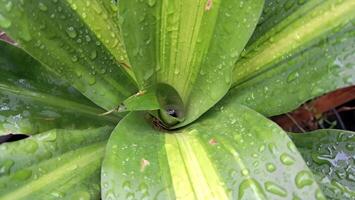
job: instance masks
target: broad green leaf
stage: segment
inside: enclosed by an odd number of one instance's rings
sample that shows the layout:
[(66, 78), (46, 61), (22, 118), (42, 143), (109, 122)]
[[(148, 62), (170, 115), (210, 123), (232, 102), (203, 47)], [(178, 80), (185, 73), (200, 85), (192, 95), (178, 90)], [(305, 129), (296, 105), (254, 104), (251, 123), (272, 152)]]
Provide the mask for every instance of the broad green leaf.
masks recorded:
[(98, 199), (100, 195), (100, 185), (99, 187), (101, 161), (104, 154), (105, 143), (112, 129), (111, 127), (101, 127), (103, 128), (76, 130), (53, 130), (19, 141), (0, 145), (0, 199), (5, 200), (30, 199), (42, 200), (55, 199)]
[(108, 110), (112, 109), (119, 105), (122, 101), (136, 92), (136, 87), (134, 81), (129, 75), (124, 66), (129, 66), (126, 62), (126, 55), (120, 40), (120, 31), (116, 23), (117, 17), (111, 9), (117, 9), (114, 4), (102, 1), (64, 0), (62, 1), (17, 0), (13, 1), (0, 1), (0, 26), (28, 52), (42, 63), (49, 69), (57, 74), (62, 78), (66, 80), (82, 93), (98, 105)]
[(178, 127), (188, 124), (204, 113), (223, 97), (230, 87), (231, 83), (231, 73), (233, 65), (252, 33), (262, 10), (263, 0), (250, 1), (234, 0), (194, 0), (173, 0), (169, 1), (157, 0), (134, 1), (130, 0), (120, 0), (119, 5), (119, 11), (122, 18), (122, 28), (124, 32), (123, 36), (129, 58), (138, 83), (142, 90), (147, 87), (159, 83), (170, 85), (177, 91), (183, 101), (186, 112), (184, 117), (185, 121), (176, 125)]
[(153, 125), (158, 123), (143, 112), (132, 112), (121, 120), (111, 136), (108, 143), (102, 169), (101, 183), (102, 187), (102, 199), (177, 199), (307, 199), (324, 199), (322, 194), (305, 163), (289, 138), (278, 126), (259, 114), (241, 105), (235, 103), (219, 107), (203, 116), (202, 119), (180, 130), (172, 131), (164, 131)]
[(20, 49), (0, 41), (0, 72), (1, 76), (0, 83), (0, 135), (11, 133), (33, 134), (55, 128), (76, 128), (98, 126), (105, 124), (111, 124), (117, 122), (119, 118), (112, 116), (99, 117), (98, 114), (105, 112), (92, 103), (73, 88), (68, 86), (66, 82), (60, 80), (49, 72), (39, 63)]
[[(261, 36), (254, 42), (247, 47), (245, 55), (240, 59), (238, 61), (235, 67), (233, 77), (233, 84), (238, 84), (262, 72), (274, 68), (276, 63), (286, 59), (294, 53), (294, 51), (305, 48), (307, 44), (319, 41), (323, 37), (330, 33), (343, 24), (346, 23), (355, 18), (355, 2), (352, 0), (346, 0), (340, 1), (326, 0), (314, 6), (315, 2), (320, 2), (317, 0), (312, 0), (302, 6), (291, 15), (273, 27)], [(310, 3), (313, 7), (309, 6)]]
[(319, 130), (303, 134), (290, 134), (291, 138), (306, 161), (307, 164), (313, 172), (324, 194), (328, 199), (337, 200), (355, 199), (355, 157), (354, 153), (355, 147), (355, 133), (341, 130)]
[[(314, 1), (308, 1), (292, 14), (263, 34), (253, 43), (248, 46), (245, 54), (237, 63), (235, 70), (235, 76), (237, 71), (242, 72), (249, 69), (253, 70), (253, 65), (262, 71), (255, 71), (255, 74), (250, 77), (246, 76), (244, 78), (236, 80), (236, 85), (231, 91), (225, 101), (237, 101), (265, 115), (270, 116), (276, 115), (291, 111), (306, 101), (313, 98), (336, 89), (355, 84), (355, 46), (353, 45), (355, 41), (355, 14), (355, 6), (354, 1), (342, 1), (335, 4), (336, 1), (322, 1), (321, 3)], [(256, 65), (249, 64), (246, 67), (246, 62), (261, 62), (267, 54), (274, 59), (267, 63), (260, 63)], [(301, 37), (298, 39), (297, 33)], [(352, 9), (351, 13), (348, 8)], [(290, 39), (291, 36), (296, 38)], [(275, 49), (278, 53), (273, 52)], [(317, 6), (313, 5), (317, 2)], [(281, 48), (278, 44), (285, 48)]]
[[(292, 15), (287, 21), (289, 22), (294, 20), (305, 14), (315, 7), (325, 1), (323, 0), (301, 0), (297, 1), (285, 0), (265, 0), (264, 8), (261, 16), (259, 19), (258, 25), (253, 33), (252, 37), (248, 42), (248, 44), (252, 44), (254, 42), (275, 26), (284, 20), (284, 26), (287, 23), (285, 19)], [(293, 14), (296, 13), (298, 14)]]

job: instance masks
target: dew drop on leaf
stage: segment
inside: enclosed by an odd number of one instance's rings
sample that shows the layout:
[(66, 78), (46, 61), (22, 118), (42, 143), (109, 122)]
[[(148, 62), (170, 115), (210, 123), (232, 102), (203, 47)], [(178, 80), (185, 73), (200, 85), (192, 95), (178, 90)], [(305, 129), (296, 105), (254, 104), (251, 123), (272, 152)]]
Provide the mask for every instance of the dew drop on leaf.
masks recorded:
[(296, 175), (295, 182), (297, 187), (299, 188), (303, 188), (303, 187), (311, 185), (313, 182), (312, 176), (310, 172), (306, 171), (301, 171)]
[(267, 163), (266, 166), (267, 171), (270, 172), (274, 172), (276, 170), (276, 166), (275, 165), (271, 163)]
[(12, 178), (15, 180), (23, 181), (29, 179), (31, 177), (32, 173), (32, 171), (27, 169), (23, 169), (23, 170), (18, 171), (14, 174)]
[(122, 185), (122, 186), (125, 191), (129, 191), (131, 188), (131, 183), (129, 181), (125, 181)]
[(291, 156), (286, 153), (282, 153), (280, 157), (281, 163), (285, 165), (292, 165), (295, 161)]
[(10, 159), (3, 161), (0, 166), (0, 177), (1, 175), (5, 175), (9, 173), (10, 173), (11, 168), (14, 164), (14, 161), (12, 160), (8, 160)]
[(254, 179), (245, 179), (247, 180), (243, 180), (239, 186), (239, 190), (238, 197), (239, 200), (250, 200), (250, 196), (254, 196), (263, 197), (265, 198), (265, 194), (264, 194), (262, 189), (259, 183)]
[(42, 11), (47, 11), (48, 9), (46, 5), (41, 2), (39, 4), (39, 9)]
[(270, 181), (266, 181), (264, 185), (266, 191), (267, 191), (274, 194), (279, 196), (286, 197), (287, 195), (287, 191), (283, 188), (275, 183), (274, 183)]
[(151, 7), (155, 6), (156, 2), (156, 0), (148, 0), (147, 2), (150, 7)]
[(295, 81), (299, 76), (299, 73), (297, 71), (293, 71), (295, 72), (292, 72), (288, 75), (287, 80), (288, 83)]
[(38, 147), (38, 143), (36, 141), (32, 140), (28, 140), (26, 144), (25, 151), (29, 153), (33, 153), (37, 151)]
[(242, 175), (244, 176), (248, 176), (249, 174), (249, 173), (248, 169), (243, 169), (241, 172)]
[(70, 38), (76, 38), (77, 37), (77, 33), (74, 28), (75, 27), (68, 27), (66, 30), (66, 32)]

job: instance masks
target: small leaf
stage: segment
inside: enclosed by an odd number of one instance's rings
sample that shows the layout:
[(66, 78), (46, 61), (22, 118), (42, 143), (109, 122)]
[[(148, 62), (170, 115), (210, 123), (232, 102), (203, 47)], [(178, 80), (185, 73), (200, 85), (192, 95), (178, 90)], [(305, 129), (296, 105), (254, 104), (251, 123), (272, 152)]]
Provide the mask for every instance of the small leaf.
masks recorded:
[(128, 199), (132, 198), (141, 199), (246, 199), (287, 199), (298, 198), (311, 200), (323, 196), (311, 173), (295, 148), (290, 148), (293, 144), (284, 132), (279, 127), (255, 112), (243, 106), (233, 103), (208, 112), (202, 119), (184, 128), (174, 131), (165, 131), (148, 116), (142, 112), (135, 112), (128, 115), (120, 122), (109, 139), (102, 170), (102, 199)]
[(103, 128), (76, 130), (53, 130), (19, 141), (0, 145), (1, 152), (0, 157), (0, 199), (8, 200), (27, 199), (97, 199), (100, 194), (100, 188), (97, 184), (100, 179), (100, 167), (106, 141), (112, 129), (111, 127), (101, 127)]
[(291, 138), (306, 161), (307, 164), (313, 172), (324, 194), (328, 199), (337, 200), (355, 199), (355, 160), (354, 156), (355, 148), (355, 134), (354, 132), (338, 130), (328, 130), (324, 129), (302, 134), (290, 133)]

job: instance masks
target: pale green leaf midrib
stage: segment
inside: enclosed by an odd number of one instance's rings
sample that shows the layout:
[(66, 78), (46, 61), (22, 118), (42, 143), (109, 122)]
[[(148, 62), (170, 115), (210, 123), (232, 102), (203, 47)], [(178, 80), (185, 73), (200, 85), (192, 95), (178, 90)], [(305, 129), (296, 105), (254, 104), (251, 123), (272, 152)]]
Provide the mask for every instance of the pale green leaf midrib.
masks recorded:
[[(166, 64), (164, 59), (160, 59), (160, 65), (162, 65), (163, 69), (161, 73), (158, 77), (158, 79), (172, 83), (176, 88), (179, 92), (184, 101), (187, 102), (188, 97), (192, 89), (193, 82), (198, 78), (198, 72), (200, 71), (201, 65), (202, 60), (193, 60), (196, 56), (191, 52), (194, 52), (197, 44), (196, 41), (201, 33), (201, 29), (203, 17), (208, 12), (204, 8), (207, 1), (199, 1), (198, 5), (197, 3), (192, 3), (196, 7), (189, 7), (189, 9), (197, 9), (196, 14), (193, 18), (195, 19), (194, 25), (185, 32), (180, 31), (186, 29), (180, 29), (181, 24), (180, 21), (182, 20), (176, 20), (180, 23), (174, 25), (179, 29), (173, 32), (177, 38), (170, 36), (169, 38), (163, 37), (161, 42), (160, 51), (157, 55), (161, 55), (160, 58), (163, 58), (165, 54), (169, 54), (170, 56)], [(168, 52), (164, 45), (167, 42), (164, 40), (168, 40), (172, 38), (173, 41), (179, 41), (179, 37), (186, 38), (190, 38), (190, 40), (187, 44), (182, 45), (182, 44), (178, 42), (174, 45), (176, 47), (169, 46)], [(162, 26), (161, 24), (160, 30), (167, 30), (167, 22), (166, 18), (162, 18), (161, 20)], [(208, 49), (211, 42), (204, 42), (206, 45), (202, 53), (206, 53), (207, 49)], [(218, 10), (219, 8), (220, 3), (215, 2), (213, 5), (213, 10)], [(165, 8), (163, 3), (161, 14), (162, 12), (162, 16), (168, 16)], [(217, 22), (217, 18), (213, 22), (209, 22), (209, 26), (214, 27), (213, 24)], [(209, 37), (209, 40), (212, 40), (214, 31)], [(185, 7), (189, 5), (183, 4), (182, 7)], [(178, 74), (174, 74), (176, 70), (178, 70)], [(180, 18), (183, 16), (176, 16)], [(218, 11), (216, 13), (218, 16)], [(163, 33), (162, 35), (167, 35)], [(186, 45), (189, 47), (187, 49)], [(188, 81), (181, 81), (186, 80)]]
[(79, 166), (79, 168), (84, 168), (90, 164), (96, 162), (100, 159), (98, 156), (103, 155), (104, 149), (104, 142), (99, 144), (93, 145), (86, 151), (86, 155), (77, 156), (70, 161), (71, 162), (66, 163), (52, 171), (29, 183), (12, 191), (1, 197), (1, 200), (13, 200), (22, 199), (34, 192), (40, 190), (46, 186), (49, 185), (57, 180), (62, 179), (67, 174), (73, 173), (73, 171), (77, 171), (79, 169), (72, 166)]
[[(248, 58), (242, 59), (237, 63), (233, 73), (233, 85), (243, 82), (259, 72), (267, 70), (270, 66), (269, 64), (306, 44), (319, 37), (329, 32), (333, 29), (355, 17), (355, 1), (349, 0), (345, 0), (330, 8), (334, 3), (334, 1), (328, 1), (320, 5), (303, 17), (300, 18), (295, 22), (296, 26), (286, 29), (274, 36), (275, 41), (270, 44), (266, 44), (264, 43), (256, 53), (251, 53)], [(303, 19), (309, 19), (312, 18), (305, 23)]]
[[(181, 135), (185, 133), (181, 133), (173, 136), (166, 136), (172, 138), (166, 138), (168, 143), (172, 141), (177, 145), (175, 151), (171, 151), (166, 149), (171, 172), (174, 191), (177, 198), (192, 199), (229, 199), (226, 190), (222, 185), (222, 181), (212, 162), (209, 158), (203, 146), (198, 139), (191, 135)], [(179, 159), (183, 164), (183, 170), (176, 167), (182, 167), (174, 165), (175, 159)], [(189, 182), (179, 183), (180, 177), (185, 177), (185, 181)], [(187, 190), (192, 190), (187, 198), (181, 195), (188, 193)], [(189, 183), (189, 187), (185, 184)], [(193, 198), (191, 195), (193, 192)]]

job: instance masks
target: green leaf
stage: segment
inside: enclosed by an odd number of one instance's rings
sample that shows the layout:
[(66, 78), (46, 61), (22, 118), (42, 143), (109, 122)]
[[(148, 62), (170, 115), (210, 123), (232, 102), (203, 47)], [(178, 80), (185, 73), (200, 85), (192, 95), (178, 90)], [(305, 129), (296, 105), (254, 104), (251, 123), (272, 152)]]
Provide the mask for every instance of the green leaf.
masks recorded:
[(162, 83), (172, 86), (178, 93), (183, 102), (186, 111), (183, 122), (175, 126), (180, 127), (193, 121), (209, 109), (225, 95), (231, 85), (231, 73), (233, 65), (252, 33), (262, 10), (263, 0), (250, 1), (234, 0), (200, 0), (196, 1), (186, 0), (163, 1), (159, 0), (147, 0), (143, 1), (121, 0), (118, 5), (122, 20), (123, 37), (131, 63), (139, 85), (142, 90), (157, 83)]
[(338, 200), (355, 199), (355, 159), (354, 155), (355, 145), (355, 133), (341, 130), (319, 130), (303, 134), (298, 134), (294, 133), (290, 134), (291, 138), (306, 161), (307, 164), (313, 172), (325, 196), (333, 200)]
[(112, 129), (111, 127), (100, 127), (102, 128), (77, 130), (52, 130), (20, 141), (0, 145), (1, 152), (0, 157), (0, 199), (4, 200), (31, 199), (98, 199), (100, 194), (100, 188), (98, 184), (100, 177), (100, 167), (104, 151), (105, 143)]
[[(234, 75), (240, 77), (235, 79), (236, 86), (232, 89), (225, 101), (237, 101), (267, 116), (271, 116), (289, 112), (308, 100), (333, 90), (355, 84), (354, 44), (355, 40), (355, 17), (354, 13), (355, 7), (354, 1), (345, 0), (335, 4), (336, 1), (308, 1), (279, 23), (271, 28), (246, 48), (246, 54), (237, 62)], [(274, 18), (270, 17), (263, 22), (261, 26)], [(269, 59), (269, 64), (265, 61)]]
[(102, 169), (102, 199), (141, 199), (145, 198), (150, 199), (290, 199), (294, 198), (305, 199), (323, 199), (322, 194), (302, 158), (285, 132), (275, 124), (257, 113), (241, 105), (235, 103), (219, 107), (203, 116), (202, 119), (180, 130), (172, 131), (161, 130), (156, 126), (157, 122), (144, 113), (140, 112), (131, 113), (121, 120), (111, 136), (108, 143)]
[(0, 72), (1, 76), (0, 83), (0, 135), (4, 135), (10, 133), (34, 134), (55, 128), (80, 128), (105, 125), (117, 122), (119, 118), (112, 116), (107, 116), (99, 117), (98, 115), (105, 111), (98, 107), (65, 82), (60, 80), (49, 72), (39, 63), (20, 49), (4, 42), (0, 42)]
[(28, 52), (51, 70), (67, 81), (96, 104), (108, 110), (112, 109), (119, 105), (122, 101), (136, 92), (136, 87), (134, 81), (129, 75), (124, 66), (129, 66), (126, 62), (126, 55), (120, 39), (120, 30), (116, 24), (117, 18), (114, 10), (117, 10), (117, 6), (106, 1), (63, 0), (65, 1), (28, 1), (17, 0), (13, 1), (0, 1), (0, 26)]

